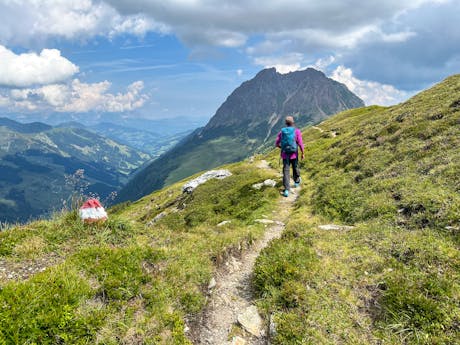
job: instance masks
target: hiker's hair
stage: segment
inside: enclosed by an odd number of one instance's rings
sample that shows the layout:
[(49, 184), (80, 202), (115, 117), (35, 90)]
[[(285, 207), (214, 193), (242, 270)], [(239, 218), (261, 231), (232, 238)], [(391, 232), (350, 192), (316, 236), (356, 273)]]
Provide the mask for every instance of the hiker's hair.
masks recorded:
[(294, 125), (294, 118), (291, 116), (287, 116), (285, 119), (285, 123), (287, 126), (291, 126)]

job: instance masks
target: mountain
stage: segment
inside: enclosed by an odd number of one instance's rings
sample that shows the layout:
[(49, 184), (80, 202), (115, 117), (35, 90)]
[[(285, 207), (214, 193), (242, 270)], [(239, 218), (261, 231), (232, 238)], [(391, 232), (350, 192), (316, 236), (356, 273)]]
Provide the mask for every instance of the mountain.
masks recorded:
[(52, 127), (42, 123), (22, 124), (6, 118), (0, 118), (0, 221), (6, 222), (23, 221), (62, 207), (62, 200), (67, 198), (72, 192), (72, 186), (66, 184), (66, 175), (70, 176), (80, 169), (84, 169), (85, 181), (88, 185), (87, 192), (96, 193), (104, 198), (112, 192), (117, 190), (125, 183), (132, 172), (150, 159), (149, 155), (81, 128)]
[(278, 132), (280, 127), (284, 126), (284, 119), (286, 115), (294, 115), (298, 126), (302, 126), (320, 121), (330, 115), (343, 110), (364, 106), (364, 102), (348, 90), (346, 86), (326, 77), (323, 73), (311, 68), (301, 71), (284, 74), (277, 73), (275, 67), (261, 71), (251, 80), (244, 83), (234, 91), (220, 107), (200, 134), (205, 138), (215, 138), (224, 135), (239, 135), (243, 129), (248, 138), (255, 140), (259, 143), (263, 140), (271, 137)]
[(53, 127), (39, 122), (25, 123), (27, 124), (20, 123), (10, 119), (4, 117), (0, 117), (0, 126), (2, 126), (16, 132), (25, 134), (28, 133), (39, 133), (50, 129)]
[(52, 113), (41, 114), (41, 113), (18, 114), (10, 113), (9, 118), (22, 123), (34, 121), (47, 124), (53, 126), (60, 126), (67, 123), (74, 125), (81, 124), (89, 128), (96, 126), (101, 123), (109, 123), (127, 128), (135, 129), (165, 135), (174, 135), (190, 131), (203, 126), (210, 117), (193, 117), (181, 116), (169, 118), (162, 118), (154, 119), (143, 116), (135, 112), (129, 113), (90, 113), (74, 114)]
[(274, 137), (283, 125), (285, 116), (294, 114), (298, 127), (316, 123), (334, 113), (348, 109), (363, 106), (363, 102), (343, 85), (327, 77), (322, 73), (311, 68), (301, 71), (284, 74), (277, 73), (275, 68), (262, 70), (252, 79), (244, 83), (231, 94), (204, 128), (197, 130), (136, 175), (119, 193), (119, 200), (133, 200), (162, 187), (199, 171), (211, 168), (221, 164), (240, 160), (254, 153), (264, 145), (272, 142)]
[[(60, 344), (199, 344), (196, 331), (203, 326), (215, 301), (233, 306), (238, 316), (241, 291), (251, 291), (252, 299), (264, 321), (265, 333), (259, 342), (275, 344), (379, 344), (400, 345), (458, 344), (460, 332), (460, 178), (460, 75), (456, 75), (399, 105), (388, 107), (373, 106), (345, 111), (302, 131), (308, 150), (301, 172), (303, 180), (295, 203), (279, 194), (282, 183), (278, 168), (278, 149), (248, 160), (219, 167), (233, 174), (222, 180), (213, 179), (199, 186), (191, 193), (182, 193), (182, 187), (191, 177), (130, 203), (118, 205), (109, 210), (107, 223), (86, 225), (79, 221), (76, 210), (45, 220), (7, 228), (0, 232), (0, 304), (1, 308), (0, 337), (6, 344)], [(267, 234), (279, 231), (280, 238), (272, 240), (256, 259), (254, 271), (236, 284), (220, 285), (221, 280), (243, 270), (242, 257), (253, 254)], [(226, 341), (235, 335), (251, 340), (241, 325), (226, 314), (221, 319), (231, 320), (229, 327), (208, 330), (223, 333)], [(266, 185), (257, 190), (252, 186), (271, 178), (277, 183), (277, 189)], [(237, 290), (234, 295), (216, 293), (220, 287)]]

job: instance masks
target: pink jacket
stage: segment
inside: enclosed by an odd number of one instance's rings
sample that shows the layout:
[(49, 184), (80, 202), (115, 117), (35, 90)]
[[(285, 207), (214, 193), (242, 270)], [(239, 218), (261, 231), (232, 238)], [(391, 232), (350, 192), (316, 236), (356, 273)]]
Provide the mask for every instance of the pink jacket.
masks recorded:
[[(295, 138), (298, 145), (302, 153), (304, 152), (304, 148), (301, 131), (297, 128), (295, 130)], [(280, 147), (281, 139), (281, 131), (280, 131), (277, 136), (276, 142), (275, 143), (276, 147)], [(289, 159), (295, 159), (298, 157), (298, 153), (294, 153), (290, 155)], [(286, 160), (287, 156), (288, 155), (282, 152), (281, 153), (281, 158)]]

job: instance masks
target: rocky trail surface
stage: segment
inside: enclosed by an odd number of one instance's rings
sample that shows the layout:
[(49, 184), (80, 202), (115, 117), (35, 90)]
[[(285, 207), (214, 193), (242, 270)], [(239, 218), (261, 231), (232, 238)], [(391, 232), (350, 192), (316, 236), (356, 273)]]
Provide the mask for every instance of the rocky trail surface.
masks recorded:
[[(256, 259), (262, 250), (274, 239), (280, 237), (285, 227), (284, 223), (288, 219), (298, 195), (299, 188), (291, 190), (289, 197), (280, 197), (276, 208), (273, 212), (271, 218), (256, 220), (265, 225), (266, 229), (264, 236), (251, 247), (244, 251), (240, 258), (232, 257), (216, 273), (209, 286), (210, 298), (207, 308), (198, 321), (196, 329), (192, 330), (192, 340), (194, 344), (219, 345), (229, 344), (236, 345), (260, 345), (268, 343), (268, 320), (262, 320), (257, 311), (253, 294), (252, 283), (252, 273)], [(266, 161), (256, 162), (260, 168), (271, 169)]]

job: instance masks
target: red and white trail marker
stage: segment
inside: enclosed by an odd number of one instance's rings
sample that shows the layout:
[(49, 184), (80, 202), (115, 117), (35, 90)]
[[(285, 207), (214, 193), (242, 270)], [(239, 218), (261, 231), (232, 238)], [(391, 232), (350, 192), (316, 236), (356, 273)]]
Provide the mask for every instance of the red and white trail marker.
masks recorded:
[(101, 204), (98, 199), (91, 198), (86, 201), (79, 209), (79, 215), (82, 220), (86, 223), (90, 223), (107, 220), (108, 216), (104, 208)]

